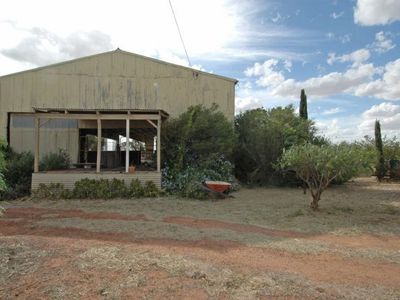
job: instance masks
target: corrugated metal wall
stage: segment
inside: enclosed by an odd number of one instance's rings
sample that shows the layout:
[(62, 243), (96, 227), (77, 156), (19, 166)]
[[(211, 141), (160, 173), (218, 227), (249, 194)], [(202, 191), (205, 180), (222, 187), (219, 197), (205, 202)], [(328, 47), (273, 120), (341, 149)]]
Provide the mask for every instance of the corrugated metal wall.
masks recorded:
[[(229, 79), (158, 61), (123, 51), (118, 50), (38, 69), (6, 76), (0, 77), (0, 138), (5, 138), (7, 133), (7, 112), (33, 112), (32, 107), (90, 109), (163, 109), (174, 118), (186, 110), (189, 106), (199, 104), (209, 106), (213, 103), (217, 103), (228, 119), (233, 120), (234, 114), (234, 80)], [(71, 157), (75, 155), (78, 139), (74, 140), (77, 132), (74, 128), (50, 130), (47, 134), (47, 129), (43, 127), (41, 143), (56, 142), (47, 149), (65, 147), (72, 152)], [(11, 129), (11, 140), (13, 145), (21, 150), (33, 149), (33, 135), (31, 129)]]
[[(79, 144), (78, 141), (79, 135), (78, 122), (73, 120), (61, 120), (43, 120), (40, 132), (40, 156), (42, 157), (49, 153), (55, 153), (60, 149), (64, 149), (69, 153), (72, 163), (76, 163), (78, 159)], [(34, 142), (35, 135), (34, 128), (34, 118), (32, 114), (16, 114), (12, 113), (10, 116), (10, 145), (16, 152), (29, 151), (34, 152), (35, 143)]]

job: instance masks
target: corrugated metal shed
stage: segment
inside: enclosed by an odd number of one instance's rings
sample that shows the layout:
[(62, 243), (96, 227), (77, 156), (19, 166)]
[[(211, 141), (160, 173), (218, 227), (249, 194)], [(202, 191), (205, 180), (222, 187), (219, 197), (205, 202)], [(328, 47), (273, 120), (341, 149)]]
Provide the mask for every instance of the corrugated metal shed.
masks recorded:
[[(18, 151), (33, 149), (33, 129), (28, 126), (18, 126), (29, 120), (21, 121), (36, 109), (51, 108), (61, 110), (157, 110), (164, 111), (174, 118), (183, 112), (190, 106), (200, 104), (210, 106), (214, 103), (218, 104), (220, 109), (228, 119), (233, 120), (234, 116), (234, 109), (235, 79), (204, 72), (127, 52), (117, 49), (117, 50), (81, 58), (0, 77), (0, 138), (5, 139), (8, 135), (11, 145)], [(58, 128), (47, 131), (45, 127), (41, 136), (41, 149), (48, 151), (55, 151), (58, 147), (65, 148), (73, 153), (77, 151), (75, 142), (78, 137), (79, 124), (75, 127), (70, 124), (57, 124)]]

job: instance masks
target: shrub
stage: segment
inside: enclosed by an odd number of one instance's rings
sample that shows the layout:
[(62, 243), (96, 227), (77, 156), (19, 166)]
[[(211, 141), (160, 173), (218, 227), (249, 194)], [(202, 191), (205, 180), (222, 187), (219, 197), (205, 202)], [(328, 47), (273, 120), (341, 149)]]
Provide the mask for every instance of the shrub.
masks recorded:
[(32, 196), (35, 198), (44, 199), (55, 199), (53, 200), (62, 199), (69, 199), (73, 197), (73, 193), (70, 191), (64, 188), (64, 185), (59, 183), (50, 183), (49, 185), (41, 184), (39, 184), (38, 188), (32, 192)]
[(119, 179), (114, 178), (110, 181), (109, 186), (110, 191), (109, 198), (125, 198), (129, 196), (129, 190), (124, 181)]
[(143, 192), (144, 197), (155, 197), (159, 196), (159, 190), (153, 181), (146, 181), (143, 189), (144, 193)]
[(112, 180), (104, 179), (97, 180), (93, 179), (88, 179), (86, 178), (79, 181), (75, 182), (75, 186), (73, 191), (73, 195), (77, 198), (83, 198), (96, 199), (100, 198), (104, 199), (121, 198), (127, 197), (129, 193), (128, 189), (123, 180), (121, 180), (114, 178)]
[(17, 153), (10, 149), (8, 153), (8, 159), (6, 163), (6, 168), (4, 172), (4, 176), (7, 187), (1, 195), (3, 199), (13, 199), (28, 195), (30, 194), (32, 174), (33, 170), (34, 158), (31, 152), (27, 152)]
[(124, 198), (129, 198), (150, 197), (154, 197), (159, 195), (159, 191), (153, 182), (146, 182), (145, 188), (142, 186), (139, 180), (133, 180), (128, 187), (123, 180), (115, 179), (115, 178), (111, 180), (105, 179), (96, 180), (92, 179), (83, 179), (76, 182), (73, 192), (74, 197), (82, 199), (86, 198), (93, 199), (101, 199)]
[(365, 168), (368, 167), (360, 154), (357, 148), (352, 147), (345, 144), (339, 145), (326, 145), (320, 146), (309, 144), (303, 144), (305, 145), (295, 146), (284, 152), (280, 161), (281, 168), (290, 169), (296, 172), (296, 174), (308, 187), (312, 196), (312, 200), (310, 207), (314, 210), (318, 209), (320, 197), (323, 192), (334, 179), (343, 180), (355, 176)]
[(129, 192), (128, 190), (129, 197), (135, 198), (139, 198), (144, 196), (145, 191), (140, 182), (138, 179), (133, 179), (135, 180), (132, 180), (129, 186)]
[(124, 198), (155, 197), (160, 196), (160, 191), (155, 184), (151, 181), (146, 182), (144, 187), (141, 185), (139, 180), (133, 180), (128, 187), (123, 180), (115, 179), (110, 180), (106, 179), (100, 179), (98, 180), (85, 178), (76, 182), (73, 190), (72, 191), (65, 189), (63, 185), (59, 183), (52, 183), (48, 185), (42, 184), (33, 192), (33, 197), (36, 198), (59, 199), (69, 199), (73, 198), (82, 199), (101, 199)]
[(198, 199), (205, 199), (208, 195), (202, 187), (202, 182), (209, 180), (216, 181), (225, 181), (233, 183), (232, 190), (237, 190), (239, 186), (234, 177), (232, 172), (233, 168), (232, 164), (222, 159), (215, 161), (215, 164), (211, 165), (205, 165), (203, 168), (199, 167), (188, 167), (184, 170), (180, 172), (174, 172), (174, 170), (167, 168), (163, 169), (163, 186), (168, 192), (175, 193), (183, 197)]
[(316, 137), (316, 130), (312, 122), (299, 117), (295, 112), (293, 106), (288, 106), (283, 108), (279, 107), (271, 109), (265, 109), (261, 108), (247, 111), (238, 115), (235, 120), (235, 129), (238, 140), (235, 150), (235, 174), (240, 181), (250, 184), (256, 184), (263, 185), (284, 182), (282, 173), (274, 167), (281, 156), (283, 151), (295, 145), (299, 145), (309, 141), (322, 143), (323, 139)]
[(229, 160), (231, 158), (235, 140), (234, 131), (231, 122), (226, 119), (222, 112), (218, 111), (218, 105), (213, 105), (210, 109), (199, 105), (190, 107), (185, 113), (181, 114), (178, 118), (169, 120), (163, 125), (162, 134), (163, 147), (162, 148), (163, 166), (171, 168), (179, 172), (183, 170), (189, 165), (200, 166), (208, 162), (216, 156), (222, 156)]
[(68, 169), (71, 163), (71, 161), (68, 153), (63, 149), (59, 149), (57, 153), (52, 153), (45, 155), (42, 159), (40, 163), (40, 170), (44, 171), (53, 170), (57, 170)]
[(169, 193), (176, 193), (184, 197), (199, 198), (204, 198), (205, 194), (200, 185), (203, 180), (214, 180), (233, 181), (233, 169), (231, 161), (235, 142), (235, 136), (232, 124), (222, 113), (218, 111), (218, 107), (214, 105), (210, 108), (206, 108), (202, 106), (195, 106), (190, 108), (176, 119), (169, 120), (163, 127), (163, 139), (162, 156), (164, 160), (163, 165), (163, 186)]
[(78, 181), (76, 181), (74, 186), (73, 193), (74, 197), (80, 199), (84, 199), (88, 198), (91, 199), (96, 198), (97, 191), (98, 185), (96, 184), (96, 180), (92, 179), (85, 178)]

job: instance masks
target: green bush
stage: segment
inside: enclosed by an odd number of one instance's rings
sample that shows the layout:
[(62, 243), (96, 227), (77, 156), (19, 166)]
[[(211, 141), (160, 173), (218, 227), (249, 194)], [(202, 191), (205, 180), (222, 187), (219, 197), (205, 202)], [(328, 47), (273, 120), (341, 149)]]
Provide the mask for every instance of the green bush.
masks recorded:
[(234, 132), (233, 124), (218, 110), (218, 106), (213, 105), (210, 109), (200, 105), (191, 107), (177, 118), (167, 121), (163, 128), (162, 137), (163, 141), (162, 154), (163, 159), (162, 182), (162, 186), (170, 193), (175, 193), (185, 197), (198, 198), (204, 198), (205, 194), (200, 185), (203, 180), (217, 180), (233, 182), (233, 167), (231, 161), (233, 158), (233, 150), (236, 138)]
[(145, 192), (143, 187), (138, 179), (133, 179), (135, 180), (132, 180), (129, 186), (129, 190), (128, 191), (129, 197), (134, 198), (140, 198), (144, 196)]
[(268, 109), (261, 108), (247, 111), (238, 115), (235, 120), (235, 129), (238, 140), (235, 150), (235, 174), (240, 181), (249, 184), (256, 184), (261, 185), (283, 183), (290, 174), (283, 174), (280, 170), (275, 167), (284, 150), (296, 145), (300, 145), (310, 141), (317, 143), (324, 143), (324, 139), (316, 136), (316, 131), (313, 122), (299, 117), (295, 112), (293, 106)]
[(224, 157), (229, 160), (232, 156), (235, 139), (232, 123), (226, 119), (222, 112), (218, 111), (218, 106), (214, 105), (210, 108), (199, 105), (190, 107), (185, 113), (181, 114), (178, 118), (169, 120), (163, 125), (162, 134), (163, 145), (162, 150), (163, 166), (178, 171), (182, 171), (188, 166), (200, 166), (208, 163), (216, 157)]
[(110, 181), (109, 185), (110, 191), (110, 197), (108, 198), (125, 198), (129, 196), (129, 190), (124, 181), (125, 180), (121, 180), (114, 178)]
[(214, 181), (225, 181), (232, 184), (232, 190), (238, 190), (239, 185), (233, 175), (233, 168), (232, 164), (222, 159), (216, 161), (211, 165), (205, 165), (203, 168), (199, 167), (188, 167), (184, 170), (180, 172), (175, 172), (172, 170), (167, 168), (163, 169), (163, 186), (166, 190), (168, 192), (177, 194), (183, 197), (198, 199), (204, 199), (208, 197), (207, 192), (202, 187), (202, 182), (209, 180)]
[(48, 185), (42, 184), (33, 192), (33, 197), (37, 198), (60, 199), (69, 199), (73, 198), (82, 199), (102, 199), (125, 198), (156, 197), (160, 195), (160, 191), (155, 184), (151, 181), (146, 182), (144, 186), (142, 186), (139, 180), (133, 180), (128, 187), (123, 180), (115, 179), (110, 180), (106, 179), (102, 179), (98, 180), (85, 178), (76, 182), (73, 191), (66, 190), (63, 185), (58, 183), (52, 183)]
[(97, 195), (95, 195), (97, 187), (96, 180), (92, 179), (85, 178), (78, 181), (76, 181), (74, 186), (73, 193), (74, 197), (80, 199), (84, 199), (88, 198), (93, 199)]
[(305, 144), (291, 147), (290, 149), (284, 152), (280, 160), (280, 164), (281, 168), (286, 169), (293, 170), (300, 179), (304, 181), (310, 191), (312, 198), (310, 206), (314, 210), (318, 209), (321, 196), (323, 192), (330, 184), (334, 179), (342, 181), (347, 180), (352, 177), (356, 176), (366, 168), (370, 168), (374, 162), (373, 158), (368, 165), (357, 147), (343, 143), (339, 145), (325, 145), (321, 146), (309, 144)]
[(68, 153), (63, 149), (59, 149), (57, 153), (51, 153), (46, 155), (41, 159), (39, 167), (41, 171), (56, 170), (60, 170), (67, 169), (71, 166), (71, 161)]
[(32, 176), (33, 170), (34, 158), (31, 152), (27, 152), (17, 153), (10, 149), (7, 156), (8, 158), (6, 162), (6, 168), (4, 172), (4, 177), (7, 187), (1, 194), (2, 199), (14, 199), (25, 196), (30, 194)]
[(50, 183), (49, 185), (41, 184), (39, 184), (38, 188), (32, 192), (32, 196), (33, 198), (44, 199), (52, 199), (56, 200), (61, 199), (69, 199), (73, 197), (73, 193), (67, 189), (65, 189), (63, 184), (57, 183)]
[(143, 195), (145, 196), (143, 197), (155, 197), (159, 196), (159, 190), (153, 181), (146, 181), (143, 189), (144, 191)]
[(115, 178), (111, 180), (106, 179), (102, 179), (98, 180), (85, 178), (76, 182), (73, 190), (73, 194), (75, 198), (84, 199), (88, 198), (91, 199), (100, 199), (124, 198), (129, 195), (129, 191), (123, 180), (120, 180)]

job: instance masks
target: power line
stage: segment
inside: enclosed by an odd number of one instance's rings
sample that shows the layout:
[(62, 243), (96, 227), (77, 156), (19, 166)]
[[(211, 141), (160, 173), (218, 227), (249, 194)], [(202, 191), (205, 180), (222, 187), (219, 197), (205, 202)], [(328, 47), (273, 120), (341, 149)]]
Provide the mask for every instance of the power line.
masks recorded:
[(175, 13), (172, 5), (171, 0), (169, 0), (170, 7), (175, 21), (175, 23), (177, 27), (180, 38), (185, 52), (189, 65), (189, 67), (191, 67), (191, 63), (188, 54), (180, 29)]

